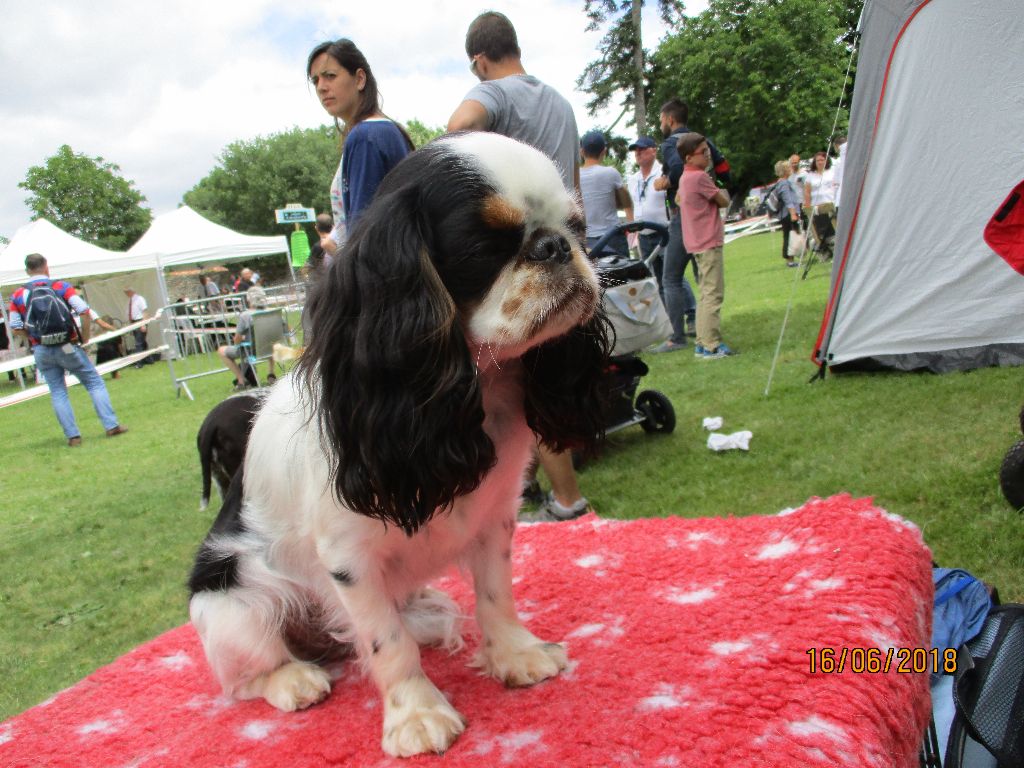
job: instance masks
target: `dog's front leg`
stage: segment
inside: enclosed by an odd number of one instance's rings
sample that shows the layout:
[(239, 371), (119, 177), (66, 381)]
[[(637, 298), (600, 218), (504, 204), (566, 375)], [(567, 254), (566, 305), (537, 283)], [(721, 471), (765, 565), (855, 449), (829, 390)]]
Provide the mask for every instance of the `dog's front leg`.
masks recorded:
[(357, 578), (345, 570), (336, 568), (333, 572), (337, 592), (351, 620), (361, 655), (365, 660), (383, 698), (383, 727), (382, 748), (389, 754), (402, 757), (428, 752), (443, 753), (466, 727), (464, 720), (422, 670), (418, 645), (402, 621), (398, 605), (388, 592), (380, 575), (366, 575)]
[(476, 618), (482, 634), (481, 644), (472, 663), (488, 674), (509, 686), (528, 686), (554, 676), (567, 666), (568, 660), (564, 645), (540, 640), (522, 625), (516, 612), (512, 592), (511, 544), (515, 528), (515, 517), (504, 519), (501, 526), (480, 532), (469, 558), (470, 568), (473, 576), (476, 601)]

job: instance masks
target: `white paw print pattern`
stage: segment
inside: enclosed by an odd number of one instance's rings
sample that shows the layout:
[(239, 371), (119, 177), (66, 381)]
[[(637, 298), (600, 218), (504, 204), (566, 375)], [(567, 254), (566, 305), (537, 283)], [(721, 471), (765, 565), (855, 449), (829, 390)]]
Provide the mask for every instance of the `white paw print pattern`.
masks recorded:
[(654, 595), (662, 600), (683, 606), (700, 605), (717, 597), (724, 585), (721, 582), (709, 585), (701, 585), (697, 584), (685, 586), (672, 586)]
[(262, 720), (253, 720), (246, 723), (240, 730), (240, 734), (244, 739), (252, 741), (261, 741), (265, 740), (271, 736), (277, 728), (276, 724), (270, 721)]
[(689, 686), (664, 682), (658, 684), (653, 694), (640, 700), (637, 705), (638, 710), (650, 712), (690, 707), (695, 698), (695, 691)]
[(474, 753), (481, 756), (490, 755), (495, 752), (503, 764), (528, 764), (530, 755), (540, 752), (547, 751), (542, 732), (535, 730), (527, 730), (495, 735), (481, 738), (473, 750)]
[(624, 626), (626, 620), (624, 616), (606, 616), (603, 622), (590, 623), (581, 625), (567, 634), (565, 639), (572, 640), (587, 640), (596, 646), (608, 646), (620, 640), (626, 633)]
[(123, 710), (115, 710), (104, 717), (88, 722), (75, 729), (78, 735), (82, 737), (87, 738), (98, 735), (109, 735), (118, 733), (123, 731), (129, 727), (130, 723)]
[(592, 571), (594, 576), (601, 577), (609, 576), (608, 569), (616, 569), (620, 567), (623, 559), (622, 555), (616, 552), (604, 551), (588, 554), (577, 558), (572, 562), (578, 567)]

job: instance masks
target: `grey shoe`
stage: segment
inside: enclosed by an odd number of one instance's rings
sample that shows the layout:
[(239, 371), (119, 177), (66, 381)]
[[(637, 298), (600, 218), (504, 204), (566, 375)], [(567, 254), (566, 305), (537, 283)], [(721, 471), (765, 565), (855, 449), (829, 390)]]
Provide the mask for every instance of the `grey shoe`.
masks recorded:
[(563, 506), (555, 497), (553, 492), (549, 492), (547, 498), (538, 510), (540, 520), (546, 519), (554, 521), (565, 521), (574, 519), (586, 514), (589, 508), (589, 503), (586, 498), (582, 497), (569, 507)]

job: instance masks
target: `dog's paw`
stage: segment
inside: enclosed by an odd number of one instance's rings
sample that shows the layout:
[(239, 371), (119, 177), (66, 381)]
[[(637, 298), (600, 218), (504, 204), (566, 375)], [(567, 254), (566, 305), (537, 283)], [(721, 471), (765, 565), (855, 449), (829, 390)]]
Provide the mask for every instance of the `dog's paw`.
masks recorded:
[(562, 644), (537, 641), (528, 645), (517, 646), (492, 644), (481, 648), (477, 653), (472, 665), (479, 667), (483, 672), (510, 687), (530, 686), (557, 675), (568, 666), (568, 655)]
[(448, 702), (442, 693), (425, 677), (421, 675), (401, 682), (391, 687), (385, 695), (382, 747), (385, 752), (395, 757), (406, 757), (423, 753), (444, 753), (465, 729), (465, 719)]
[(283, 711), (293, 711), (303, 709), (322, 701), (329, 694), (331, 687), (330, 679), (326, 672), (318, 666), (302, 662), (289, 662), (265, 677), (261, 694), (270, 704)]

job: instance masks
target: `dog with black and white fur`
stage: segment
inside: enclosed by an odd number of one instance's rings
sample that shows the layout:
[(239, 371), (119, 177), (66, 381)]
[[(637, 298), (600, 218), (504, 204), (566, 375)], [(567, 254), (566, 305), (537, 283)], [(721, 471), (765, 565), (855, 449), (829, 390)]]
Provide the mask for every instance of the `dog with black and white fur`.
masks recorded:
[(200, 509), (205, 510), (208, 506), (211, 494), (212, 481), (216, 481), (222, 502), (226, 499), (229, 485), (237, 470), (241, 468), (254, 419), (267, 389), (248, 391), (232, 395), (214, 406), (204, 419), (197, 434), (197, 447), (201, 465), (202, 487)]
[(459, 646), (457, 608), (448, 597), (424, 586), (455, 563), (472, 574), (480, 639), (472, 664), (509, 687), (530, 685), (557, 675), (568, 663), (565, 646), (535, 637), (517, 617), (512, 591), (512, 545), (524, 476), (538, 438), (556, 451), (584, 447), (600, 437), (604, 422), (598, 384), (610, 346), (597, 280), (581, 246), (583, 215), (578, 200), (564, 189), (558, 170), (546, 156), (527, 145), (494, 134), (474, 133), (445, 137), (410, 155), (386, 177), (312, 298), (313, 337), (295, 371), (274, 386), (255, 419), (244, 464), (198, 554), (190, 581), (190, 614), (216, 677), (226, 693), (239, 699), (262, 698), (283, 711), (315, 705), (331, 692), (330, 675), (304, 649), (349, 643), (382, 694), (382, 749), (395, 757), (447, 750), (467, 723), (425, 674), (420, 663), (419, 645)]

